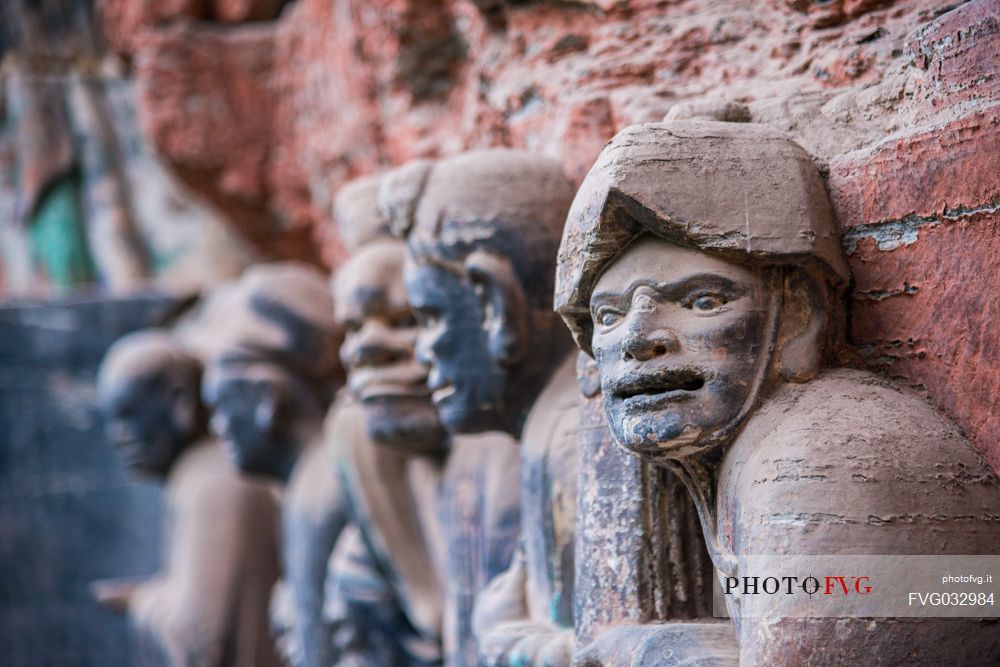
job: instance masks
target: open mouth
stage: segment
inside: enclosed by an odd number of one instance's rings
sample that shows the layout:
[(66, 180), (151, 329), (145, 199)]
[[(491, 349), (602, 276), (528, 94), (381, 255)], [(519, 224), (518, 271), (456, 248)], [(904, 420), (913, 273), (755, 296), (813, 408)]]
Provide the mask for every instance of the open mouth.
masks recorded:
[(386, 400), (395, 398), (418, 397), (425, 397), (430, 393), (426, 383), (426, 372), (416, 365), (407, 367), (371, 369), (357, 369), (352, 372), (348, 379), (349, 386), (355, 396), (363, 402)]
[(453, 395), (456, 391), (453, 385), (446, 385), (437, 389), (432, 392), (432, 401), (437, 404)]
[(613, 395), (621, 400), (633, 403), (661, 402), (685, 399), (704, 387), (706, 381), (703, 373), (695, 369), (676, 369), (653, 374), (635, 375), (624, 379), (616, 384), (612, 391)]
[(395, 398), (425, 397), (429, 394), (425, 384), (411, 384), (405, 385), (401, 384), (379, 383), (380, 384), (369, 385), (360, 391), (359, 397), (362, 402), (377, 401)]

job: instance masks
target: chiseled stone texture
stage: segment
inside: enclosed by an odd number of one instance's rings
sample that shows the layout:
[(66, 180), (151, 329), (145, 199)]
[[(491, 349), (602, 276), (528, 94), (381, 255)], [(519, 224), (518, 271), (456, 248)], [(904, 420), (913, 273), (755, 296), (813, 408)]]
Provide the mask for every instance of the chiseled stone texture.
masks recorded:
[(852, 332), (855, 343), (868, 364), (902, 380), (931, 396), (964, 430), (986, 456), (994, 469), (1000, 469), (1000, 417), (995, 408), (1000, 402), (1000, 378), (996, 377), (1000, 348), (997, 324), (1000, 319), (1000, 301), (993, 297), (1000, 291), (1000, 212), (996, 209), (972, 213), (919, 229), (916, 241), (882, 252), (873, 238), (860, 239), (850, 259), (855, 275)]
[[(233, 25), (212, 28), (159, 14), (132, 40), (109, 40), (124, 54), (145, 64), (135, 69), (138, 79), (171, 81), (170, 93), (143, 97), (143, 116), (162, 153), (230, 212), (234, 225), (273, 255), (309, 251), (305, 229), (328, 226), (331, 195), (344, 180), (417, 157), (448, 155), (470, 148), (499, 145), (527, 148), (557, 159), (578, 184), (606, 141), (629, 123), (660, 120), (675, 104), (718, 100), (746, 103), (751, 119), (788, 132), (828, 174), (829, 193), (846, 230), (844, 242), (857, 278), (851, 330), (864, 361), (926, 392), (999, 467), (1000, 448), (994, 411), (997, 383), (981, 366), (996, 365), (1000, 329), (986, 297), (995, 264), (998, 234), (992, 213), (1000, 202), (1000, 0), (943, 3), (937, 0), (627, 0), (615, 1), (415, 0), (297, 0), (272, 21), (254, 24), (253, 41)], [(335, 265), (344, 254), (333, 234), (324, 234), (324, 259)], [(206, 135), (200, 116), (222, 112)], [(965, 325), (957, 313), (978, 300)], [(926, 354), (904, 354), (910, 338)], [(268, 61), (265, 67), (246, 66), (256, 57)], [(205, 163), (213, 165), (214, 177), (202, 177)], [(252, 48), (257, 56), (237, 56), (234, 51)], [(261, 202), (253, 212), (240, 201)], [(978, 275), (971, 285), (958, 276)]]
[[(133, 67), (139, 86), (140, 118), (149, 141), (165, 156), (186, 183), (222, 210), (252, 244), (267, 257), (313, 260), (319, 256), (311, 239), (312, 215), (303, 215), (293, 206), (281, 206), (300, 190), (297, 179), (286, 187), (286, 170), (272, 168), (273, 158), (278, 153), (275, 142), (283, 133), (275, 131), (280, 100), (285, 96), (277, 89), (274, 73), (276, 42), (272, 24), (223, 25), (177, 23), (145, 32)], [(294, 172), (294, 176), (305, 178), (305, 172)]]

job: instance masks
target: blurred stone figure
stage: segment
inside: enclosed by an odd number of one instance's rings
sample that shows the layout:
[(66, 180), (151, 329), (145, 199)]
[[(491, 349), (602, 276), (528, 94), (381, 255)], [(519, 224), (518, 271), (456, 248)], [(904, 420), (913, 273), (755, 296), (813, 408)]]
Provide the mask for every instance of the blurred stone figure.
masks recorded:
[[(606, 147), (579, 190), (568, 219), (559, 256), (556, 305), (581, 348), (596, 361), (607, 420), (616, 442), (649, 462), (672, 469), (686, 485), (697, 506), (717, 577), (747, 576), (747, 557), (754, 555), (931, 555), (991, 553), (1000, 545), (1000, 483), (964, 437), (924, 401), (867, 372), (829, 367), (843, 335), (843, 290), (850, 277), (824, 186), (809, 154), (785, 136), (764, 126), (704, 121), (680, 121), (627, 127)], [(1000, 656), (996, 627), (979, 619), (895, 618), (784, 618), (746, 613), (740, 597), (726, 596), (733, 623), (670, 623), (609, 629), (577, 655), (582, 665), (741, 664), (861, 664), (873, 659), (906, 664), (994, 664)]]
[(246, 473), (263, 476), (286, 484), (304, 447), (318, 442), (328, 404), (344, 378), (337, 359), (341, 334), (333, 319), (333, 305), (323, 275), (308, 266), (292, 263), (264, 264), (248, 270), (213, 306), (205, 325), (207, 365), (203, 394), (212, 411), (211, 427), (228, 444), (235, 464)]
[(212, 409), (211, 426), (225, 442), (237, 467), (245, 473), (282, 484), (282, 542), (284, 581), (274, 594), (272, 616), (283, 655), (294, 666), (320, 667), (333, 661), (330, 628), (322, 619), (322, 599), (328, 559), (348, 516), (342, 485), (327, 463), (322, 447), (324, 418), (333, 395), (344, 379), (337, 356), (342, 334), (333, 317), (333, 305), (325, 278), (311, 267), (290, 263), (254, 266), (210, 306), (207, 352), (209, 359), (202, 393)]
[[(452, 560), (452, 578), (463, 590), (454, 594), (458, 664), (569, 664), (572, 644), (573, 558), (577, 475), (578, 391), (574, 374), (576, 354), (551, 306), (556, 253), (573, 188), (557, 163), (532, 153), (512, 150), (473, 151), (434, 163), (414, 163), (388, 176), (383, 186), (383, 207), (408, 245), (406, 280), (408, 298), (422, 325), (417, 341), (417, 358), (428, 366), (432, 398), (447, 428), (458, 435), (498, 430), (520, 440), (519, 467), (522, 529), (519, 549), (509, 569), (482, 594), (483, 586), (498, 575), (509, 557), (506, 551), (492, 552), (480, 577), (462, 583), (459, 564)], [(473, 607), (477, 600), (478, 643), (473, 630)], [(461, 527), (461, 521), (447, 521), (447, 531)]]
[(124, 464), (137, 471), (155, 477), (164, 477), (187, 446), (204, 435), (207, 419), (200, 397), (202, 368), (200, 362), (188, 353), (165, 331), (150, 330), (131, 334), (119, 340), (106, 356), (99, 372), (98, 385), (99, 397), (104, 414), (106, 435)]
[(345, 185), (336, 196), (335, 216), (340, 234), (351, 256), (333, 278), (337, 318), (346, 331), (340, 357), (347, 372), (347, 387), (352, 400), (333, 414), (326, 437), (336, 465), (344, 476), (357, 525), (346, 531), (330, 561), (326, 600), (328, 615), (337, 628), (335, 642), (343, 665), (440, 665), (445, 572), (441, 564), (440, 527), (435, 512), (443, 468), (452, 444), (430, 400), (425, 369), (414, 360), (413, 347), (417, 327), (406, 298), (402, 275), (405, 246), (391, 236), (375, 205), (380, 177), (365, 177)]
[(406, 246), (388, 233), (387, 219), (376, 206), (379, 180), (369, 178), (347, 185), (337, 197), (337, 222), (353, 256), (337, 273), (334, 286), (339, 318), (347, 329), (341, 357), (349, 372), (348, 386), (359, 410), (343, 415), (342, 425), (330, 433), (350, 490), (355, 516), (359, 517), (358, 543), (340, 543), (331, 575), (331, 612), (345, 615), (343, 641), (369, 649), (359, 664), (461, 664), (464, 648), (462, 629), (470, 596), (507, 564), (517, 536), (516, 450), (507, 434), (493, 433), (473, 438), (452, 438), (443, 427), (431, 400), (426, 368), (419, 364), (413, 351), (419, 329), (408, 304), (403, 276)]
[(178, 666), (281, 665), (267, 631), (267, 607), (271, 588), (278, 577), (279, 561), (275, 527), (278, 517), (272, 494), (265, 485), (240, 477), (229, 463), (220, 443), (205, 436), (206, 413), (200, 399), (201, 363), (164, 331), (144, 331), (121, 338), (108, 352), (99, 372), (98, 393), (107, 421), (108, 435), (129, 467), (164, 480), (167, 506), (164, 562), (157, 576), (142, 582), (96, 582), (92, 588), (102, 604), (127, 613), (138, 634), (143, 663)]

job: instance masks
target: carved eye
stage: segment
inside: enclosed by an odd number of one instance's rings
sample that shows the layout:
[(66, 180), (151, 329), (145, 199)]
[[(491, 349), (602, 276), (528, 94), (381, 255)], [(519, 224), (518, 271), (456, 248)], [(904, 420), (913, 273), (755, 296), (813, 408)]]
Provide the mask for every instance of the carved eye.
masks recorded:
[(415, 317), (412, 313), (407, 313), (396, 317), (393, 322), (393, 326), (396, 328), (412, 328), (418, 325), (417, 319)]
[(437, 325), (439, 318), (439, 314), (436, 310), (426, 307), (416, 307), (413, 311), (416, 322), (423, 328), (431, 328)]
[(622, 314), (619, 312), (609, 308), (604, 307), (597, 310), (595, 317), (597, 323), (604, 327), (611, 327), (618, 323), (622, 318)]
[(703, 294), (696, 297), (686, 306), (696, 312), (707, 313), (717, 310), (727, 303), (726, 298), (721, 295), (714, 293)]

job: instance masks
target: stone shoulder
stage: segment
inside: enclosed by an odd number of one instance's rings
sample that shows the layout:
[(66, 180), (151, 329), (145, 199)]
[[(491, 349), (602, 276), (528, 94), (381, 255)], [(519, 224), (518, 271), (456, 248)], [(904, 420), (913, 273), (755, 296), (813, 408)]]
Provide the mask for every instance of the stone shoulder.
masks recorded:
[(742, 541), (743, 548), (822, 553), (830, 549), (846, 553), (976, 553), (992, 550), (1000, 537), (1000, 481), (960, 431), (919, 396), (868, 372), (839, 369), (829, 371), (808, 384), (781, 387), (752, 418), (727, 454), (720, 475), (720, 508), (724, 531), (732, 531), (737, 523), (753, 527)]

